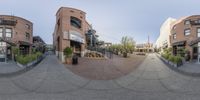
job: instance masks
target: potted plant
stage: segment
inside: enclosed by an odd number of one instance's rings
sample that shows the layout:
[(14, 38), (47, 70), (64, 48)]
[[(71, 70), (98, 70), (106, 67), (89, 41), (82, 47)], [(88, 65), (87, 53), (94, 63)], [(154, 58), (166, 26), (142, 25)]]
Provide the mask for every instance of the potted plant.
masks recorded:
[(73, 51), (72, 48), (68, 47), (67, 46), (64, 50), (65, 60), (66, 64), (71, 64), (72, 62), (72, 55)]

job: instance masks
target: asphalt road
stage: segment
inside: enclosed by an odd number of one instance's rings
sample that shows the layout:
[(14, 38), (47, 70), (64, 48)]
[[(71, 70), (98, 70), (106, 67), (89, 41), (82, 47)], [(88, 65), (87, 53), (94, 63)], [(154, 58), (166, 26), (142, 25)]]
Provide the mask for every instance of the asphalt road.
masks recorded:
[(73, 73), (57, 60), (56, 56), (48, 56), (36, 67), (26, 73), (11, 77), (4, 77), (0, 78), (0, 100), (199, 100), (200, 96), (200, 78), (191, 77), (182, 75), (171, 70), (154, 54), (149, 54), (141, 65), (135, 70), (127, 75), (119, 77), (120, 78), (109, 80), (94, 80), (81, 77)]

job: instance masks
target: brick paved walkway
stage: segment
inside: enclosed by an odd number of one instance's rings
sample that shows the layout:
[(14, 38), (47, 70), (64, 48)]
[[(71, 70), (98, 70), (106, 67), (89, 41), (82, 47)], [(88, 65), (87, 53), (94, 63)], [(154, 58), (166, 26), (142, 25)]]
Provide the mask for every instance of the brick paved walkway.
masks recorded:
[(142, 63), (145, 58), (145, 56), (131, 55), (131, 57), (129, 58), (125, 58), (118, 56), (115, 55), (112, 59), (99, 60), (90, 58), (79, 58), (79, 64), (74, 66), (75, 65), (66, 65), (66, 67), (74, 73), (78, 75), (89, 79), (98, 80), (106, 80), (115, 79), (120, 77), (126, 75), (131, 72), (135, 69)]

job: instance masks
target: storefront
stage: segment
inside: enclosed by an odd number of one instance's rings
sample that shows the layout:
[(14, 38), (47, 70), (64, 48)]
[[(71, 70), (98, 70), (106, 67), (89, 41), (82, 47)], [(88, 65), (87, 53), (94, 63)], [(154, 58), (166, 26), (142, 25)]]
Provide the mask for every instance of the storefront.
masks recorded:
[(0, 62), (6, 62), (6, 43), (4, 42), (0, 42)]
[(85, 40), (82, 34), (76, 31), (70, 31), (69, 34), (70, 43), (70, 47), (74, 48), (73, 49), (73, 53), (79, 56), (82, 56), (84, 49), (83, 50), (82, 46), (85, 42)]
[(12, 60), (11, 46), (11, 45), (5, 42), (1, 41), (0, 44), (0, 62), (7, 62), (8, 60)]

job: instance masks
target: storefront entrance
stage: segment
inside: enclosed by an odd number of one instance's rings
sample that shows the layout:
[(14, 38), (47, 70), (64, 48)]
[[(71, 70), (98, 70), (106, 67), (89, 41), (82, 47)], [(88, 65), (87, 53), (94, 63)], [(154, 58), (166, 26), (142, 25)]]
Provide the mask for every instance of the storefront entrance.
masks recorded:
[(7, 62), (8, 60), (12, 60), (11, 46), (5, 42), (0, 42), (0, 62)]
[(6, 43), (4, 42), (0, 42), (0, 62), (6, 62)]
[(73, 53), (79, 56), (81, 56), (81, 43), (73, 41), (70, 41), (70, 45), (72, 49), (73, 47)]

